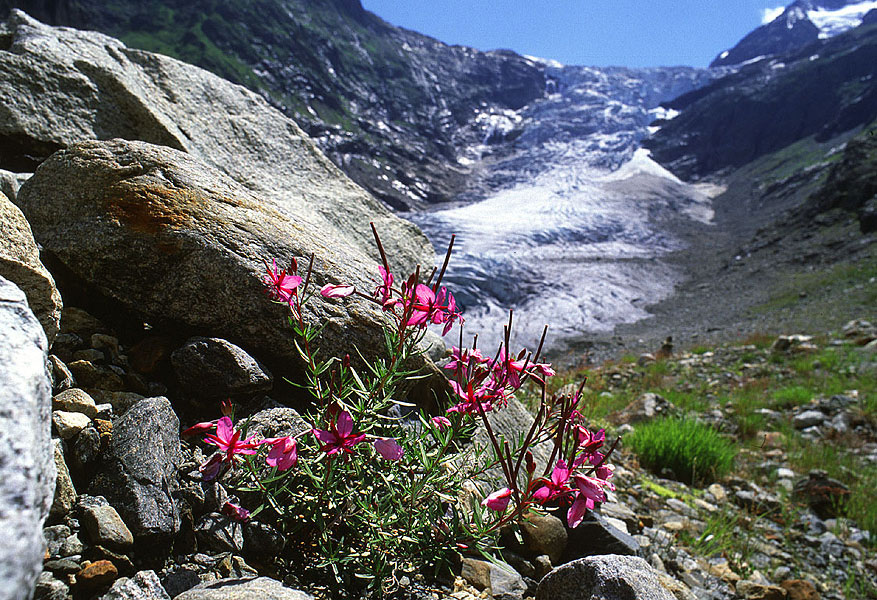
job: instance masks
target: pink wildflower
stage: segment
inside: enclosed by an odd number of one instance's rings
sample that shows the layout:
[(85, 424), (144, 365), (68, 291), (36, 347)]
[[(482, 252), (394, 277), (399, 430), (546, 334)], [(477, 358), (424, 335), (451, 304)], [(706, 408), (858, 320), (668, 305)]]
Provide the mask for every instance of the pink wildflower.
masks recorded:
[(336, 421), (331, 424), (329, 430), (312, 429), (312, 433), (324, 444), (320, 449), (328, 455), (332, 455), (341, 452), (353, 454), (353, 446), (363, 441), (366, 437), (366, 433), (353, 433), (353, 422), (349, 413), (342, 410), (338, 415)]
[(199, 435), (216, 427), (218, 419), (216, 419), (211, 421), (198, 423), (182, 431), (180, 435), (184, 436)]
[(267, 288), (268, 295), (274, 300), (289, 303), (291, 302), (296, 288), (302, 283), (302, 278), (298, 276), (288, 275), (286, 271), (278, 268), (275, 259), (270, 267), (266, 265), (266, 270), (267, 274), (263, 277), (263, 281)]
[(570, 470), (565, 461), (559, 459), (552, 473), (550, 480), (540, 479), (545, 484), (533, 493), (533, 499), (540, 504), (544, 504), (550, 501), (564, 496), (571, 491), (570, 487), (566, 485), (570, 475)]
[(606, 481), (592, 477), (576, 474), (573, 477), (578, 488), (576, 498), (573, 504), (568, 511), (567, 516), (568, 525), (572, 528), (576, 528), (583, 520), (586, 509), (591, 510), (594, 508), (596, 502), (605, 502), (606, 496), (603, 487), (608, 487), (614, 489), (613, 485)]
[(217, 478), (225, 465), (222, 454), (217, 452), (201, 465), (199, 467), (199, 471), (204, 481), (210, 481)]
[(240, 506), (229, 501), (226, 501), (221, 508), (221, 512), (233, 520), (241, 522), (246, 522), (250, 517), (250, 511)]
[(451, 426), (451, 422), (447, 417), (441, 416), (436, 416), (431, 418), (432, 424), (440, 430), (445, 428)]
[(355, 291), (355, 287), (351, 285), (336, 285), (328, 284), (322, 288), (320, 292), (323, 297), (328, 298), (344, 298), (352, 295)]
[(395, 301), (391, 301), (392, 291), (392, 286), (394, 279), (393, 274), (388, 272), (383, 266), (379, 266), (379, 272), (382, 281), (381, 284), (376, 287), (373, 293), (374, 296), (382, 305), (386, 309), (390, 308), (395, 305)]
[(505, 511), (510, 501), (512, 493), (512, 490), (506, 487), (496, 491), (489, 495), (483, 500), (481, 504), (494, 511), (499, 512)]
[(402, 458), (404, 451), (401, 445), (391, 438), (378, 438), (373, 443), (375, 449), (384, 459), (389, 460), (396, 461)]
[(277, 467), (279, 471), (284, 471), (296, 465), (298, 460), (296, 440), (289, 436), (275, 438), (269, 438), (262, 440), (261, 444), (267, 444), (272, 446), (266, 458), (266, 464), (273, 467)]
[(492, 401), (496, 396), (488, 389), (483, 387), (475, 389), (472, 381), (469, 381), (465, 389), (454, 381), (450, 381), (450, 385), (455, 392), (464, 401), (446, 410), (446, 412), (454, 412), (465, 414), (478, 415), (481, 411), (488, 412), (494, 409)]
[(205, 437), (205, 441), (209, 444), (215, 445), (225, 454), (224, 461), (230, 463), (234, 461), (237, 454), (251, 455), (256, 454), (259, 443), (254, 441), (255, 435), (241, 441), (241, 432), (234, 429), (231, 419), (228, 417), (223, 417), (217, 421), (216, 434), (209, 434)]

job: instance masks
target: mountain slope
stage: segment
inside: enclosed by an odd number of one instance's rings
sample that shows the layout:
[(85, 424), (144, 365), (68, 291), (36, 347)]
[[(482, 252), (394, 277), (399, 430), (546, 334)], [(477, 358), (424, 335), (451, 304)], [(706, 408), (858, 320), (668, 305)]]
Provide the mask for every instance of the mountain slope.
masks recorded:
[(797, 0), (785, 8), (777, 17), (746, 35), (737, 45), (719, 54), (709, 66), (713, 67), (737, 65), (757, 58), (787, 53), (799, 50), (819, 40), (835, 36), (861, 24), (869, 11), (877, 9), (877, 0)]
[(758, 158), (810, 136), (820, 142), (869, 123), (877, 117), (877, 81), (874, 77), (877, 61), (877, 25), (865, 25), (780, 59), (764, 60), (745, 66), (735, 73), (668, 103), (669, 108), (681, 111), (679, 116), (661, 124), (661, 129), (645, 145), (651, 149), (656, 160), (684, 179), (696, 179), (738, 168)]
[(140, 2), (124, 0), (1, 0), (0, 16), (14, 6), (49, 24), (98, 30), (121, 39), (130, 46), (163, 53), (206, 68), (225, 78), (254, 89), (302, 126), (324, 151), (355, 180), (396, 209), (450, 199), (464, 186), (470, 170), (457, 162), (457, 146), (481, 137), (480, 127), (473, 123), (473, 108), (518, 109), (544, 93), (545, 81), (541, 65), (510, 52), (481, 52), (468, 48), (447, 46), (431, 38), (391, 26), (362, 8), (358, 0), (242, 0), (234, 3), (221, 0), (147, 0)]

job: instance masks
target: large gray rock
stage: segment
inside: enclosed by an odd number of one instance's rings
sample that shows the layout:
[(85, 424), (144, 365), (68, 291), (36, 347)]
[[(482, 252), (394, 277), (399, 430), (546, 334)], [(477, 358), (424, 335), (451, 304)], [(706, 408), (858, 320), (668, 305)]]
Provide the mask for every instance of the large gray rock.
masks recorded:
[(179, 509), (171, 496), (178, 487), (176, 476), (181, 459), (179, 421), (166, 397), (144, 398), (113, 423), (113, 435), (99, 472), (92, 483), (90, 494), (104, 496), (120, 514), (140, 545), (154, 543), (158, 546), (169, 543), (180, 527)]
[(248, 398), (258, 393), (270, 390), (273, 384), (273, 377), (252, 357), (239, 347), (223, 339), (202, 337), (193, 337), (171, 354), (171, 362), (181, 386), (190, 395), (200, 399), (218, 401), (230, 398)]
[(19, 208), (8, 199), (4, 193), (0, 193), (0, 276), (13, 282), (25, 292), (29, 306), (42, 325), (50, 346), (58, 332), (62, 306), (61, 297), (57, 289), (53, 278), (40, 261), (40, 254), (29, 225)]
[[(74, 272), (107, 295), (115, 298), (151, 322), (180, 322), (231, 341), (266, 359), (299, 361), (287, 323), (288, 309), (271, 301), (263, 292), (264, 261), (276, 256), (282, 261), (315, 253), (318, 259), (310, 284), (320, 287), (330, 281), (346, 281), (371, 291), (378, 265), (336, 230), (320, 222), (267, 203), (223, 173), (173, 149), (144, 143), (115, 140), (78, 143), (48, 158), (18, 194), (39, 241)], [(320, 345), (323, 355), (355, 355), (354, 345), (366, 354), (384, 349), (384, 338), (377, 326), (386, 317), (373, 303), (354, 298), (330, 302), (317, 295), (304, 310), (306, 322), (324, 327)]]
[(55, 469), (50, 436), (51, 386), (46, 367), (47, 345), (44, 331), (28, 306), (25, 294), (14, 284), (0, 276), (0, 529), (4, 541), (0, 545), (0, 597), (4, 600), (29, 600), (41, 570), (45, 544), (41, 527), (53, 500)]
[(265, 577), (259, 577), (252, 579), (225, 579), (201, 584), (177, 596), (173, 600), (312, 600), (312, 596), (303, 592), (286, 587), (281, 582)]
[(300, 218), (301, 224), (332, 232), (333, 243), (341, 253), (351, 246), (376, 258), (368, 222), (375, 221), (389, 252), (408, 268), (419, 262), (430, 265), (434, 259), (427, 239), (415, 226), (394, 216), (390, 211), (336, 168), (293, 121), (279, 112), (258, 95), (203, 70), (162, 55), (130, 49), (118, 40), (101, 34), (47, 26), (14, 9), (2, 27), (7, 51), (0, 54), (0, 139), (16, 139), (22, 150), (9, 159), (29, 155), (38, 160), (81, 140), (119, 138), (140, 140), (177, 149), (219, 170), (254, 193)]
[(656, 572), (646, 561), (638, 557), (611, 555), (606, 555), (579, 559), (556, 568), (543, 578), (537, 589), (536, 600), (675, 600), (674, 596), (662, 586)]

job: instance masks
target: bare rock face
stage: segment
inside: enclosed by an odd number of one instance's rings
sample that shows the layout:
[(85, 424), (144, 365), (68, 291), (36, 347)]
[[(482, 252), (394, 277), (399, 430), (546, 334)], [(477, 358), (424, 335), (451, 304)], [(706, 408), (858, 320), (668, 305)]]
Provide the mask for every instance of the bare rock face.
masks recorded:
[(55, 468), (50, 437), (51, 387), (46, 368), (47, 346), (44, 332), (29, 308), (24, 293), (14, 284), (0, 276), (0, 529), (3, 533), (3, 543), (0, 547), (0, 589), (5, 600), (27, 600), (31, 598), (37, 578), (42, 568), (44, 549), (42, 526), (52, 502), (55, 479)]
[[(408, 269), (418, 262), (431, 265), (434, 257), (429, 243), (417, 227), (394, 216), (379, 202), (338, 170), (293, 121), (272, 107), (260, 96), (203, 70), (165, 56), (129, 49), (122, 42), (102, 34), (47, 26), (14, 8), (5, 24), (0, 24), (6, 52), (0, 53), (0, 168), (16, 171), (30, 171), (53, 152), (81, 140), (121, 138), (144, 141), (177, 149), (220, 171), (252, 193), (321, 230), (331, 230), (334, 244), (339, 249), (349, 248), (377, 257), (368, 223), (374, 220), (389, 252)], [(31, 157), (30, 164), (12, 164), (24, 157)]]
[(36, 316), (43, 328), (50, 346), (58, 332), (62, 305), (61, 297), (50, 274), (40, 261), (39, 250), (33, 237), (30, 227), (22, 212), (0, 191), (0, 276), (12, 281), (25, 293), (29, 306)]
[[(277, 256), (278, 262), (315, 253), (318, 258), (310, 284), (316, 286), (343, 281), (371, 290), (378, 264), (356, 246), (344, 243), (342, 233), (333, 226), (263, 200), (219, 170), (170, 148), (139, 142), (114, 140), (79, 142), (47, 159), (21, 189), (18, 196), (41, 244), (73, 272), (105, 294), (120, 301), (151, 323), (182, 323), (231, 341), (257, 356), (279, 361), (298, 360), (287, 323), (288, 309), (273, 302), (262, 292), (265, 261)], [(343, 355), (355, 345), (365, 353), (385, 347), (378, 325), (385, 316), (371, 303), (351, 298), (344, 302), (326, 301), (318, 295), (306, 307), (304, 318), (311, 324), (325, 326), (321, 344), (324, 353)]]

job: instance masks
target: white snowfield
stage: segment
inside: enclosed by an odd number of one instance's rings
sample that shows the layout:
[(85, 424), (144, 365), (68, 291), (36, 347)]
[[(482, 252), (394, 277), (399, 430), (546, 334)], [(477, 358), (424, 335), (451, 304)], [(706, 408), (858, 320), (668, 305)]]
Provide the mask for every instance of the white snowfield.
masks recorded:
[(877, 1), (872, 0), (851, 4), (836, 10), (819, 9), (808, 11), (807, 15), (810, 21), (814, 23), (820, 31), (819, 37), (824, 39), (837, 35), (860, 25), (865, 14), (873, 9), (877, 9)]

